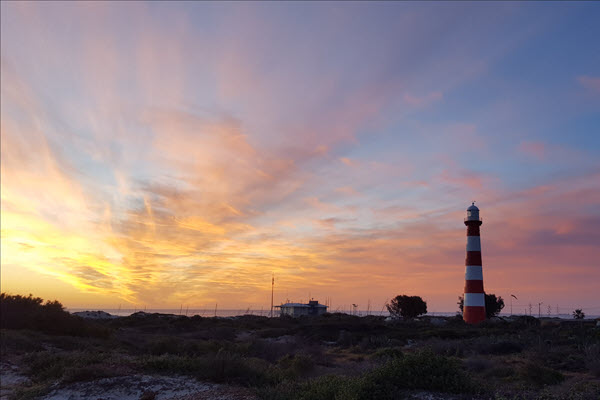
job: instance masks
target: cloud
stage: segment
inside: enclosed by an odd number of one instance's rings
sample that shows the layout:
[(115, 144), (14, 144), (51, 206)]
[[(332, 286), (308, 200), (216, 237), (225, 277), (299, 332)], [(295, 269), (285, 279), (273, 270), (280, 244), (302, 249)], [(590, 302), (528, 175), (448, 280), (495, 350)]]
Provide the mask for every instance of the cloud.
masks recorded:
[(359, 165), (358, 164), (358, 162), (349, 158), (345, 157), (342, 157), (341, 156), (340, 161), (346, 165), (351, 167)]
[(582, 76), (577, 77), (577, 79), (581, 86), (582, 86), (588, 90), (596, 93), (600, 93), (600, 77)]
[(406, 92), (403, 96), (403, 99), (405, 103), (411, 106), (418, 107), (422, 107), (430, 105), (435, 102), (439, 101), (443, 98), (443, 94), (440, 92), (432, 92), (428, 94), (423, 96), (415, 96)]
[(532, 157), (538, 160), (545, 160), (547, 153), (547, 148), (545, 143), (538, 141), (532, 142), (534, 141), (522, 141), (518, 147), (518, 151), (530, 157)]
[[(510, 169), (485, 119), (466, 114), (456, 102), (463, 83), (472, 81), (531, 32), (512, 32), (490, 48), (491, 36), (474, 37), (471, 22), (492, 11), (435, 13), (422, 9), (398, 17), (390, 12), (376, 25), (359, 16), (366, 6), (348, 9), (301, 7), (307, 18), (282, 18), (281, 10), (242, 5), (225, 11), (200, 4), (187, 10), (143, 3), (66, 5), (2, 4), (2, 266), (67, 283), (86, 305), (89, 298), (161, 306), (219, 303), (219, 308), (268, 303), (271, 274), (276, 273), (276, 298), (334, 297), (335, 309), (351, 302), (380, 304), (397, 293), (425, 295), (432, 309), (452, 308), (464, 282), (464, 208), (474, 196), (482, 202), (486, 286), (503, 293), (510, 289), (538, 294), (567, 282), (571, 294), (597, 288), (597, 252), (592, 244), (597, 238), (598, 177), (576, 165), (568, 175), (553, 174), (545, 183), (525, 171), (519, 188), (502, 169)], [(517, 149), (524, 154), (566, 162), (581, 158), (583, 151), (560, 150), (542, 142), (523, 141)], [(596, 77), (580, 77), (580, 84), (595, 90)], [(440, 42), (440, 36), (456, 25), (449, 40)], [(484, 106), (468, 100), (477, 114)], [(320, 29), (305, 31), (306, 20)], [(419, 40), (398, 41), (397, 37), (413, 37)], [(513, 13), (503, 9), (502, 19)]]
[(345, 186), (343, 187), (339, 187), (335, 189), (335, 192), (338, 193), (348, 196), (357, 196), (361, 194), (353, 188), (349, 186)]

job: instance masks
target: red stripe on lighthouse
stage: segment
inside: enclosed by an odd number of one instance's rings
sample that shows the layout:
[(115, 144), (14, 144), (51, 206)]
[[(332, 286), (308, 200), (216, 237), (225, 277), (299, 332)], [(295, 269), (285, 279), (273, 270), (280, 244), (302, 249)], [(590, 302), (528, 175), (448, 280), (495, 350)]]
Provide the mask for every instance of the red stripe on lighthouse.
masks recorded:
[(480, 322), (486, 319), (485, 307), (464, 306), (463, 313), (463, 319), (468, 323), (472, 324)]
[[(467, 236), (480, 236), (480, 229), (478, 224), (472, 224), (467, 226)], [(472, 221), (468, 221), (464, 223), (470, 222), (474, 222)]]
[(466, 261), (465, 265), (482, 265), (481, 251), (467, 251), (467, 254)]
[(464, 293), (484, 293), (483, 290), (483, 281), (481, 280), (466, 280), (465, 288)]

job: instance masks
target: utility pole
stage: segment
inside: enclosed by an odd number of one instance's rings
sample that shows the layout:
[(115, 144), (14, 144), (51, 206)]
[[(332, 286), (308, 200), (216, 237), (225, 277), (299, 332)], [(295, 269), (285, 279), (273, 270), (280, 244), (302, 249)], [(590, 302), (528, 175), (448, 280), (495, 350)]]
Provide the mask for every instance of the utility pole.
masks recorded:
[(543, 303), (544, 302), (539, 302), (538, 305), (538, 318), (541, 318), (541, 306)]
[(512, 299), (513, 297), (518, 300), (518, 299), (515, 295), (511, 294), (511, 299), (510, 297), (511, 303), (510, 302), (511, 310), (511, 317), (513, 314), (513, 310)]
[(271, 301), (271, 307), (270, 316), (272, 319), (273, 315), (273, 309), (274, 291), (274, 273), (272, 273), (272, 284)]

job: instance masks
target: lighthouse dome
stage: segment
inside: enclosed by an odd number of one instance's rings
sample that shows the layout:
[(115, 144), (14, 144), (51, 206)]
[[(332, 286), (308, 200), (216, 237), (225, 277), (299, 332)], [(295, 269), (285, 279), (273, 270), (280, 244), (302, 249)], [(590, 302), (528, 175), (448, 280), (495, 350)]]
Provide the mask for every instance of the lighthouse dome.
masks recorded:
[(473, 201), (472, 205), (467, 208), (467, 220), (479, 220), (479, 208), (473, 204), (475, 203)]

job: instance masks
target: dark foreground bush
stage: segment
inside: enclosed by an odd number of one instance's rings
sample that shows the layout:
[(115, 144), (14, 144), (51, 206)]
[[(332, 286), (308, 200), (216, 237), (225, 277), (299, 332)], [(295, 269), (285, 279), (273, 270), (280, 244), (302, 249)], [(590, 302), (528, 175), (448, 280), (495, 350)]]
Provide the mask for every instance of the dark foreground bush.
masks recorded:
[(225, 351), (220, 351), (214, 354), (196, 357), (165, 355), (154, 357), (148, 357), (142, 360), (141, 367), (149, 372), (172, 374), (180, 374), (193, 376), (200, 380), (207, 380), (215, 382), (222, 382), (235, 383), (250, 386), (261, 386), (278, 381), (268, 362), (259, 359), (242, 357)]
[(402, 391), (417, 389), (432, 391), (456, 393), (467, 393), (475, 391), (475, 387), (469, 376), (461, 369), (458, 361), (447, 357), (436, 355), (430, 351), (424, 351), (392, 358), (377, 368), (360, 377), (323, 376), (304, 383), (289, 383), (262, 390), (259, 394), (263, 399), (282, 400), (329, 400), (333, 399), (354, 400), (390, 400), (402, 398)]
[(523, 366), (519, 369), (518, 374), (520, 378), (533, 384), (540, 385), (551, 385), (561, 383), (564, 379), (564, 375), (558, 371), (536, 364), (538, 363), (529, 362)]
[[(423, 351), (416, 353), (408, 354), (403, 357), (393, 359), (368, 374), (363, 378), (364, 382), (361, 392), (363, 398), (389, 398), (389, 391), (393, 392), (399, 389), (422, 389), (443, 392), (458, 393), (469, 392), (473, 390), (473, 385), (467, 374), (461, 369), (458, 360), (437, 355), (430, 351)], [(373, 397), (368, 397), (381, 391), (380, 395)]]
[(107, 354), (75, 351), (73, 352), (63, 352), (41, 351), (27, 354), (23, 360), (27, 366), (25, 372), (35, 383), (64, 379), (68, 381), (83, 380), (86, 379), (82, 376), (83, 372), (78, 372), (83, 368), (96, 368), (103, 360), (107, 358)]
[(29, 329), (55, 335), (87, 336), (106, 337), (110, 336), (110, 330), (92, 322), (88, 322), (65, 311), (61, 303), (57, 301), (47, 301), (43, 304), (43, 299), (31, 296), (11, 295), (4, 293), (0, 293), (0, 327), (3, 329)]

